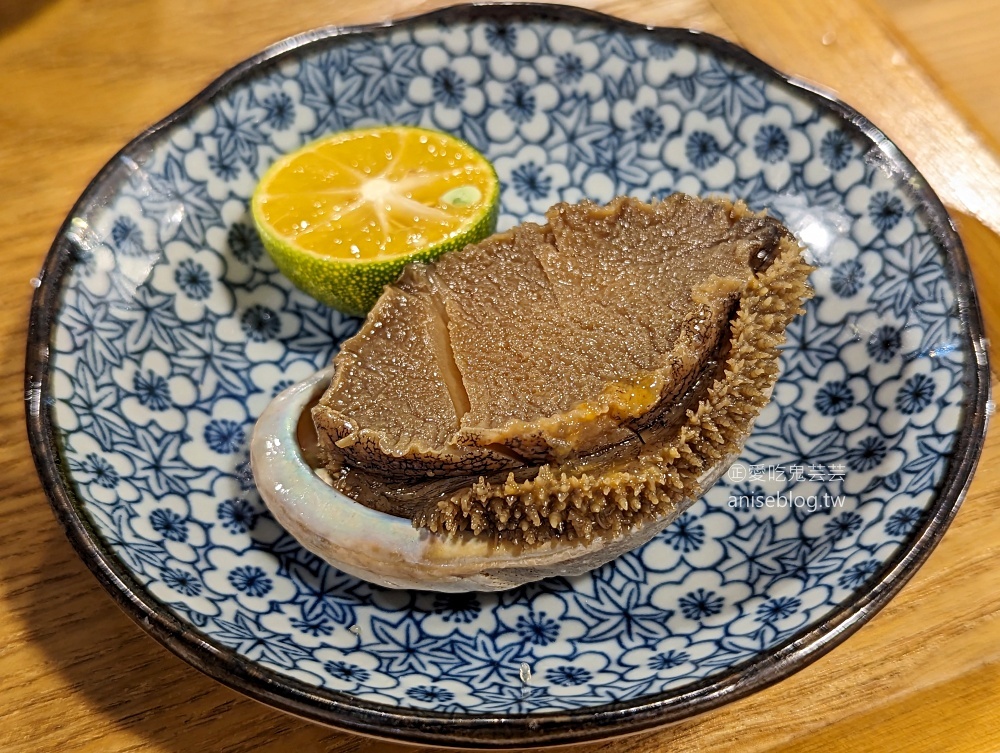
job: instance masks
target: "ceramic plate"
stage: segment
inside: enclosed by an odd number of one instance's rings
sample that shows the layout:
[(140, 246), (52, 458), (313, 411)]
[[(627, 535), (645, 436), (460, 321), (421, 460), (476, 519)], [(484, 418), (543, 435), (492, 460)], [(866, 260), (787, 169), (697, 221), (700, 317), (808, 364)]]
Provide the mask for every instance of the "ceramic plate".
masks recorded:
[[(988, 370), (975, 296), (962, 248), (943, 207), (908, 161), (861, 115), (787, 78), (723, 40), (685, 30), (649, 28), (562, 6), (456, 8), (376, 28), (319, 30), (282, 43), (230, 71), (190, 103), (125, 147), (86, 189), (49, 253), (33, 307), (28, 359), (29, 427), (40, 475), (73, 544), (122, 607), (167, 647), (217, 679), (273, 706), (351, 730), (425, 743), (496, 745), (579, 741), (644, 729), (712, 708), (789, 675), (845, 638), (891, 597), (926, 557), (958, 507), (979, 454), (985, 426)], [(535, 218), (556, 201), (661, 196), (673, 191), (740, 197), (781, 217), (811, 250), (816, 296), (790, 330), (780, 381), (738, 464), (704, 499), (648, 545), (582, 577), (550, 580), (504, 593), (449, 596), (374, 588), (321, 563), (281, 529), (262, 506), (246, 458), (253, 420), (276, 393), (325, 365), (358, 324), (295, 291), (268, 259), (251, 225), (247, 203), (257, 179), (276, 157), (330, 131), (378, 123), (411, 123), (452, 132), (472, 142), (493, 161), (503, 184), (500, 227)]]

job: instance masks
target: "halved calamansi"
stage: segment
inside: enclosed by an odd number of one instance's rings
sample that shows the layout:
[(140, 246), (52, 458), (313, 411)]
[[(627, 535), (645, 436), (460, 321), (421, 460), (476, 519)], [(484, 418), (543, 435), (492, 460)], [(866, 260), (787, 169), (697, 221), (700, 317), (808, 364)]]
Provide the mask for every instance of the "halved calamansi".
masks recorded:
[(491, 163), (468, 143), (444, 133), (409, 126), (383, 126), (339, 133), (319, 139), (276, 161), (260, 181), (252, 200), (252, 215), (265, 246), (281, 271), (301, 290), (333, 307), (350, 314), (363, 315), (373, 306), (385, 285), (396, 279), (405, 265), (412, 261), (431, 261), (446, 252), (483, 239), (494, 231), (499, 203), (499, 182)]

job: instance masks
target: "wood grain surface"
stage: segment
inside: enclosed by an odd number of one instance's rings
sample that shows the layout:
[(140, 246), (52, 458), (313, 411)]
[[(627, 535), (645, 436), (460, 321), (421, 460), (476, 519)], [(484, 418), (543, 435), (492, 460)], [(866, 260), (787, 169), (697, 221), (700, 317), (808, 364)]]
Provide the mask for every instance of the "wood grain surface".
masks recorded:
[[(118, 610), (72, 551), (50, 511), (32, 466), (23, 423), (23, 362), (31, 283), (65, 214), (96, 171), (132, 136), (176, 108), (229, 66), (284, 36), (322, 25), (368, 22), (409, 15), (447, 3), (409, 0), (275, 2), (271, 0), (22, 0), (0, 3), (0, 237), (4, 266), (0, 289), (0, 498), (0, 751), (391, 751), (412, 750), (327, 729), (266, 708), (217, 684), (163, 650)], [(659, 732), (576, 750), (649, 751), (983, 751), (1000, 749), (1000, 577), (994, 564), (1000, 547), (1000, 517), (992, 513), (1000, 495), (1000, 428), (994, 427), (963, 510), (928, 563), (888, 607), (849, 641), (795, 676), (743, 701)], [(830, 89), (865, 113), (898, 143), (954, 212), (975, 270), (989, 330), (1000, 333), (1000, 167), (995, 150), (1000, 140), (999, 44), (1000, 4), (992, 0), (881, 0), (731, 0), (607, 0), (582, 4), (639, 22), (702, 28), (734, 40), (785, 71)]]

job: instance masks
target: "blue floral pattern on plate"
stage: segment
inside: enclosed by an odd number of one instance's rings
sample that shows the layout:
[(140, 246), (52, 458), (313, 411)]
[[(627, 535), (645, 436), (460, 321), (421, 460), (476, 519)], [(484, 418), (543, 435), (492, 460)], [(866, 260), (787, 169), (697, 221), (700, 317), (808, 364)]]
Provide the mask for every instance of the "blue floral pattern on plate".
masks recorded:
[[(68, 475), (95, 530), (140, 584), (199, 634), (280, 675), (386, 706), (481, 714), (573, 710), (662, 695), (760, 658), (864, 592), (883, 565), (900, 552), (931, 510), (969, 401), (969, 358), (944, 247), (930, 230), (926, 209), (868, 140), (833, 108), (691, 36), (573, 21), (532, 19), (416, 22), (320, 40), (251, 70), (164, 129), (141, 155), (123, 156), (103, 180), (104, 199), (87, 205), (68, 228), (76, 257), (53, 320), (50, 399)], [(248, 200), (259, 176), (277, 156), (329, 131), (386, 122), (419, 124), (451, 131), (471, 141), (494, 162), (503, 185), (500, 228), (538, 218), (554, 202), (629, 194), (647, 199), (678, 191), (740, 197), (781, 217), (811, 249), (816, 297), (790, 329), (781, 379), (735, 471), (650, 544), (580, 578), (553, 579), (500, 594), (445, 595), (387, 591), (356, 580), (320, 562), (277, 526), (260, 501), (247, 462), (247, 442), (255, 418), (276, 393), (325, 365), (358, 324), (293, 289), (265, 255), (248, 216)], [(842, 500), (835, 506), (767, 506), (779, 496)]]

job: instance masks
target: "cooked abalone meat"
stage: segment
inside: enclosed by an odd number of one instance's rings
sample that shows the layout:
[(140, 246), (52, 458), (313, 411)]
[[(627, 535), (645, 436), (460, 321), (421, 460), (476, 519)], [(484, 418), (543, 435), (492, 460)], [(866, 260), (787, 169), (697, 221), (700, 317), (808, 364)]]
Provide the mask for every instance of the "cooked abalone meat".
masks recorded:
[[(800, 246), (780, 223), (741, 204), (676, 195), (652, 204), (622, 197), (603, 207), (588, 203), (552, 206), (543, 225), (527, 223), (428, 264), (411, 265), (384, 293), (358, 334), (341, 344), (330, 386), (312, 409), (321, 460), (330, 484), (348, 497), (385, 515), (407, 518), (437, 541), (437, 560), (447, 539), (457, 542), (450, 572), (419, 562), (453, 591), (467, 570), (466, 587), (505, 587), (554, 573), (569, 574), (591, 568), (650, 538), (700, 495), (737, 456), (778, 375), (778, 345), (809, 292)], [(435, 588), (434, 575), (409, 580), (402, 563), (387, 563), (386, 583)], [(495, 557), (457, 567), (460, 550), (468, 554), (470, 538), (489, 542)], [(505, 554), (532, 551), (528, 568)]]

